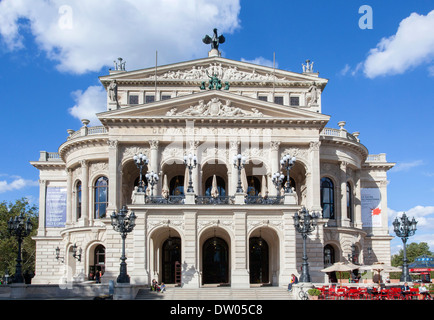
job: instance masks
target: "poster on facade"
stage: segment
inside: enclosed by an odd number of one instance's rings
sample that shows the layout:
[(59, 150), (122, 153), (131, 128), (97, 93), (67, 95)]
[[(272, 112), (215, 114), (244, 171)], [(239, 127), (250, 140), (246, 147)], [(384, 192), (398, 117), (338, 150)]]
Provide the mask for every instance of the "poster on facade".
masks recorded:
[(45, 224), (47, 228), (65, 227), (66, 219), (66, 214), (67, 192), (66, 188), (62, 187), (47, 187), (46, 196), (46, 205)]
[(376, 188), (361, 188), (361, 206), (362, 222), (364, 227), (381, 227), (382, 225), (381, 221), (382, 221), (381, 195), (380, 189)]

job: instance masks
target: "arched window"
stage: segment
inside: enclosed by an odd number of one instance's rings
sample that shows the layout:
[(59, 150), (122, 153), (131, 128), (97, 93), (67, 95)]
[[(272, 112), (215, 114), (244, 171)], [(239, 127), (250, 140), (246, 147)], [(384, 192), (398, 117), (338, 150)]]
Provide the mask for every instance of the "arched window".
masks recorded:
[(101, 178), (98, 178), (95, 184), (95, 190), (94, 195), (95, 195), (94, 199), (95, 209), (94, 216), (96, 219), (100, 218), (104, 218), (106, 215), (106, 211), (108, 203), (108, 178), (104, 177), (99, 177)]
[(253, 176), (248, 176), (247, 179), (248, 184), (247, 193), (248, 196), (258, 196), (259, 193), (261, 189), (261, 184), (258, 178), (257, 178)]
[[(226, 196), (225, 186), (225, 182), (222, 177), (216, 176), (217, 188), (220, 197)], [(211, 195), (213, 176), (212, 176), (208, 178), (205, 183), (205, 195), (207, 196), (211, 196)]]
[(333, 183), (330, 178), (325, 177), (321, 179), (320, 189), (321, 187), (321, 205), (323, 212), (323, 218), (335, 219), (334, 218), (334, 187)]
[(351, 186), (347, 181), (346, 187), (346, 191), (347, 209), (347, 217), (352, 223), (353, 219), (353, 205), (352, 190)]
[(185, 195), (184, 194), (184, 177), (183, 175), (179, 175), (174, 177), (173, 177), (170, 182), (169, 188), (170, 192), (170, 195), (179, 196)]
[(82, 185), (81, 181), (78, 181), (76, 184), (76, 219), (80, 219), (81, 217), (82, 199)]
[(333, 247), (329, 244), (324, 247), (324, 267), (327, 267), (335, 263), (335, 252)]

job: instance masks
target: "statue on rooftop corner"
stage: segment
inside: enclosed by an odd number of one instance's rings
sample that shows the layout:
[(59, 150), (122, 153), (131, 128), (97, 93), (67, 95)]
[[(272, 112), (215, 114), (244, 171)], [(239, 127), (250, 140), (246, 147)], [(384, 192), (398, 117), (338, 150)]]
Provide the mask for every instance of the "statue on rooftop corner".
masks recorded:
[(313, 71), (313, 62), (311, 62), (311, 64), (309, 59), (306, 60), (306, 65), (304, 64), (302, 64), (303, 72), (306, 73), (304, 72), (312, 73)]
[(202, 39), (203, 43), (207, 44), (211, 44), (211, 48), (213, 49), (217, 49), (218, 51), (219, 44), (221, 44), (225, 42), (225, 37), (222, 35), (218, 36), (217, 34), (217, 30), (215, 27), (213, 30), (213, 35), (212, 39), (209, 35), (207, 35)]

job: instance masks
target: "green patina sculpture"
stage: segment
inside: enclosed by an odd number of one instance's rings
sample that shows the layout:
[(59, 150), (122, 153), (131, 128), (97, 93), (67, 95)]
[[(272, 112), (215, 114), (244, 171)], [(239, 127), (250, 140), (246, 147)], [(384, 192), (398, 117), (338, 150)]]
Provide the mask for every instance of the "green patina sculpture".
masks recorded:
[[(210, 79), (208, 87), (209, 90), (213, 90), (213, 89), (217, 90), (221, 90), (222, 86), (222, 82), (221, 81), (217, 76), (217, 74), (213, 74), (213, 76), (209, 76), (208, 71), (207, 74)], [(205, 82), (202, 82), (202, 83), (200, 87), (201, 90), (205, 90), (206, 88)], [(225, 82), (225, 85), (224, 90), (229, 90), (230, 84), (229, 86), (229, 82)]]

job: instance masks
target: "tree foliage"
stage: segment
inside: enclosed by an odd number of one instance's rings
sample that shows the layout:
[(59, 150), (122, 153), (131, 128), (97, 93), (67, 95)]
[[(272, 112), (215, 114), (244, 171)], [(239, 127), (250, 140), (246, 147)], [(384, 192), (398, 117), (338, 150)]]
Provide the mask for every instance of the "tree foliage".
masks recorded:
[(10, 219), (23, 213), (25, 219), (30, 219), (33, 225), (33, 228), (31, 234), (23, 239), (22, 246), (22, 269), (24, 273), (27, 269), (30, 272), (34, 272), (35, 268), (35, 259), (36, 245), (32, 237), (36, 235), (38, 227), (38, 208), (35, 206), (30, 204), (26, 198), (22, 198), (13, 203), (4, 201), (0, 203), (0, 276), (3, 277), (7, 268), (10, 277), (15, 273), (16, 260), (18, 253), (18, 242), (16, 238), (10, 235), (7, 227), (7, 223)]
[[(433, 255), (429, 248), (428, 244), (425, 242), (421, 242), (419, 243), (411, 243), (407, 245), (406, 246), (406, 252), (408, 263), (410, 263), (414, 262), (417, 257), (425, 254), (431, 256)], [(403, 249), (400, 249), (399, 253), (394, 255), (392, 255), (391, 264), (396, 267), (404, 265), (403, 264)]]

